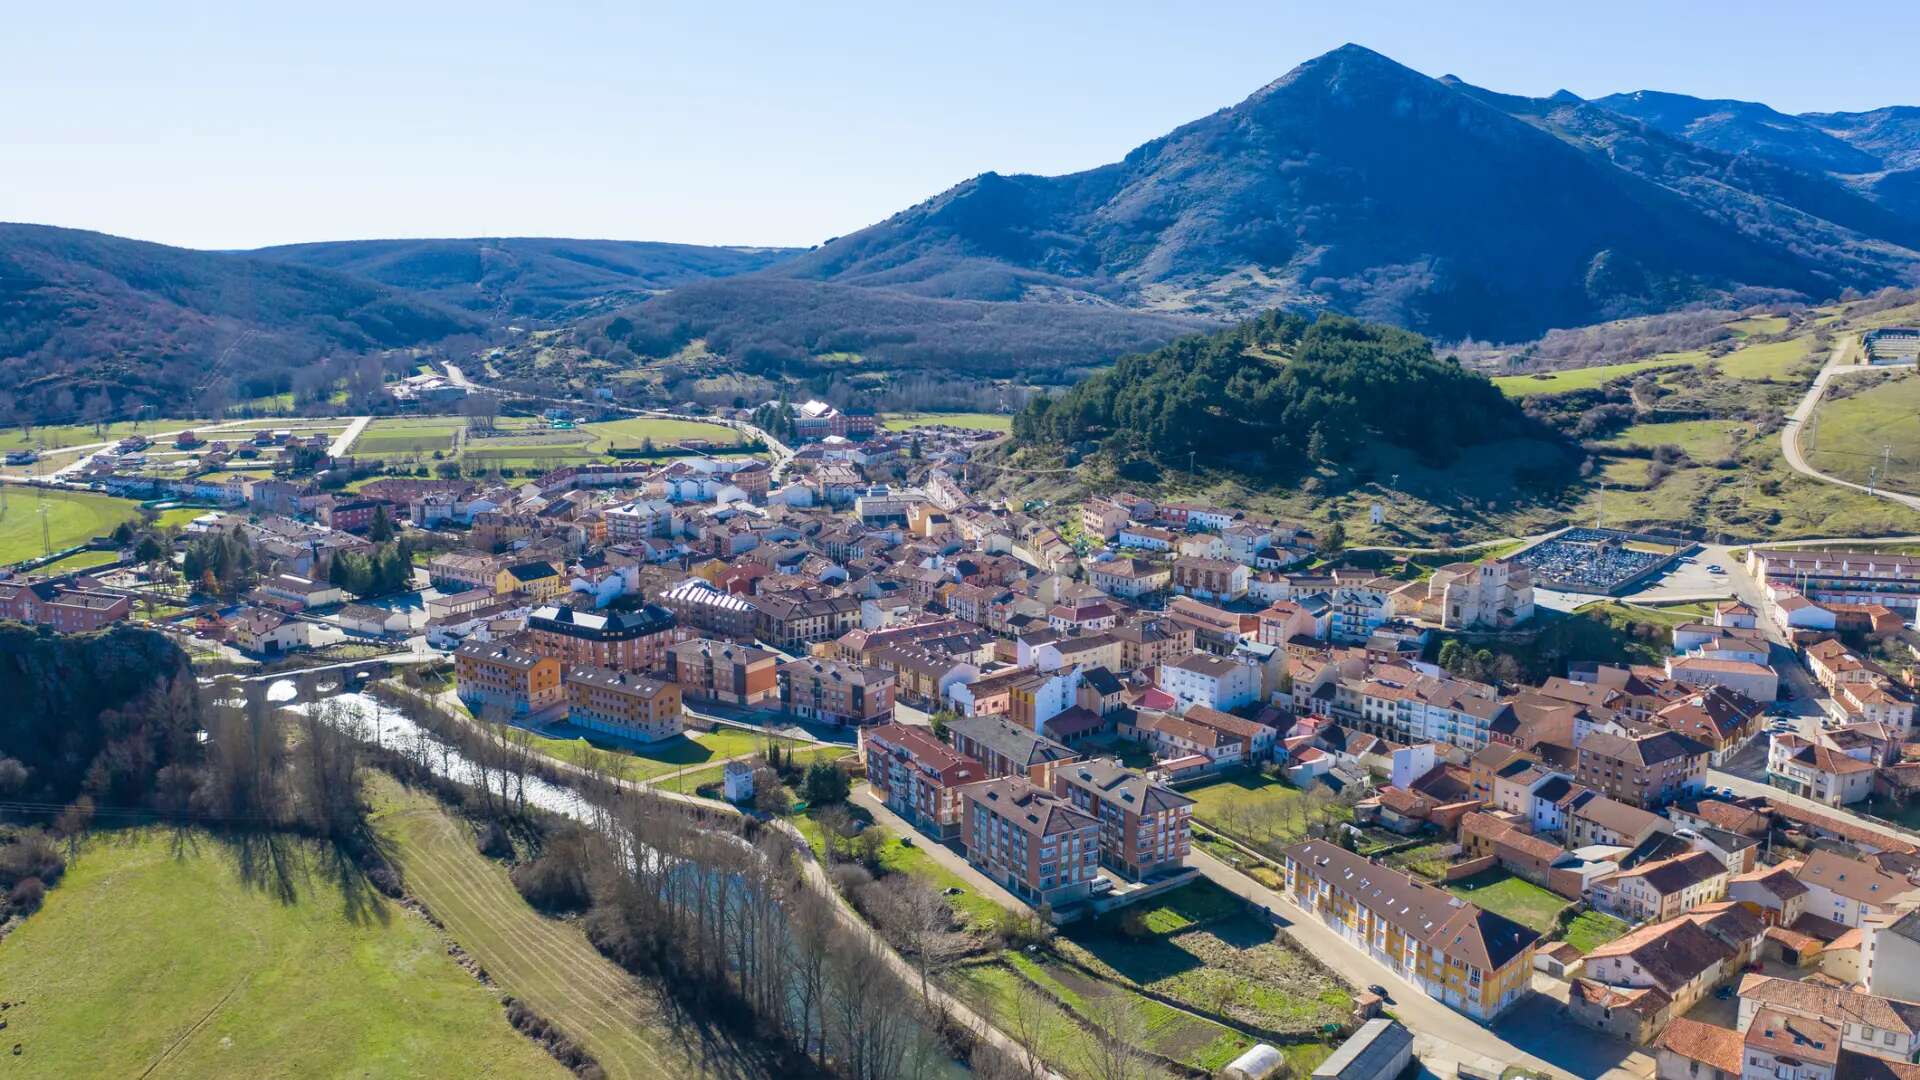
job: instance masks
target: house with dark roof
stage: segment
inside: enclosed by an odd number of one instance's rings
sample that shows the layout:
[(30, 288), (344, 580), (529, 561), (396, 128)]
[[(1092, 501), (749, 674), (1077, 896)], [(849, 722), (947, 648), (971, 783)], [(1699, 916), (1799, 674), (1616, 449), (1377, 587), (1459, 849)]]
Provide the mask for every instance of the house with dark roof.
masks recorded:
[(1082, 755), (1068, 746), (997, 716), (958, 717), (947, 724), (954, 750), (983, 764), (988, 777), (1023, 776), (1035, 784), (1051, 789), (1055, 769), (1066, 763), (1079, 760)]
[(1646, 735), (1624, 736), (1597, 731), (1580, 740), (1576, 748), (1575, 780), (1616, 800), (1635, 807), (1653, 808), (1697, 792), (1704, 785), (1709, 753), (1709, 747), (1676, 731), (1661, 731)]

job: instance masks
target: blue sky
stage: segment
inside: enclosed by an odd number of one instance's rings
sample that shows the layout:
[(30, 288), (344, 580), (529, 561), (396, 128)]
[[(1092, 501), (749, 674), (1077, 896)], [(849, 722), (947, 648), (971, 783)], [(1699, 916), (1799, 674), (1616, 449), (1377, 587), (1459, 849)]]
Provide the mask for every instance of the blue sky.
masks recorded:
[(1352, 40), (1433, 76), (1450, 73), (1501, 91), (1542, 95), (1564, 87), (1585, 96), (1643, 88), (1762, 100), (1790, 112), (1920, 103), (1911, 45), (1920, 38), (1920, 4), (1855, 0), (1838, 19), (1803, 3), (1432, 4), (1424, 3), (777, 4), (416, 4), (31, 4), (8, 11), (0, 100), (0, 220), (48, 222), (203, 248), (384, 236), (563, 235), (710, 243), (810, 244), (861, 227), (982, 171), (1058, 173), (1098, 165), (1181, 123), (1235, 102), (1305, 59)]

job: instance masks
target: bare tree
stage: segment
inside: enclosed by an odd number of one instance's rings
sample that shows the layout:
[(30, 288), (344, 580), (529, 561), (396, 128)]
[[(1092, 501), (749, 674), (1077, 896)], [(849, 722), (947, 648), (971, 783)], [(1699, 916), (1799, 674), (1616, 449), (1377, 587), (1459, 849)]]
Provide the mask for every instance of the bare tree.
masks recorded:
[(1118, 991), (1086, 999), (1084, 1009), (1091, 1036), (1083, 1046), (1081, 1054), (1084, 1071), (1095, 1080), (1146, 1080), (1158, 1072), (1132, 1040), (1131, 1033), (1140, 1029), (1141, 1020), (1131, 1001)]

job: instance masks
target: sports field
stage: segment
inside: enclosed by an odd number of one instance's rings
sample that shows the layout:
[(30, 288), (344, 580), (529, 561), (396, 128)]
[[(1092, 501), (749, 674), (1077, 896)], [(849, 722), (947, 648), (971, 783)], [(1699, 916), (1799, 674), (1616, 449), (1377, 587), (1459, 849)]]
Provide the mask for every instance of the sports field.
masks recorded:
[(392, 1077), (445, 1075), (451, 1061), (462, 1075), (561, 1078), (570, 1075), (540, 1048), (511, 1028), (496, 995), (450, 959), (441, 935), (424, 920), (370, 890), (350, 869), (345, 889), (329, 850), (290, 839), (249, 853), (200, 833), (154, 829), (92, 834), (43, 908), (0, 944), (0, 996), (17, 1003), (5, 1011), (4, 1045), (21, 1049), (4, 1059), (9, 1077)]
[(414, 419), (383, 419), (372, 420), (348, 449), (350, 454), (362, 456), (428, 454), (437, 451), (445, 452), (453, 449), (457, 432), (464, 426), (463, 420), (446, 418)]
[[(0, 509), (0, 564), (9, 564), (47, 554), (48, 548), (57, 551), (111, 532), (120, 522), (139, 518), (138, 503), (100, 493), (8, 485), (5, 491), (4, 509)], [(44, 542), (41, 520), (44, 507), (46, 523)]]

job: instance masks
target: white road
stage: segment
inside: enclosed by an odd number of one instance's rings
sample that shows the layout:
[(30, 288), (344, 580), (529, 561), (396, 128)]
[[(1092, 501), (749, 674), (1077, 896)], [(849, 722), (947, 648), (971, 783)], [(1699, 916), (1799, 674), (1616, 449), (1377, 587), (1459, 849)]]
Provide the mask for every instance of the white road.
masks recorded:
[(354, 417), (349, 426), (329, 445), (329, 455), (333, 457), (345, 457), (348, 449), (364, 430), (372, 418), (371, 416)]

